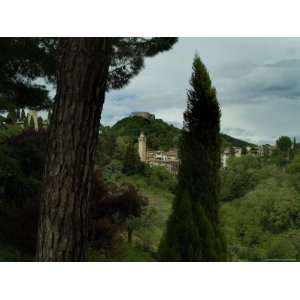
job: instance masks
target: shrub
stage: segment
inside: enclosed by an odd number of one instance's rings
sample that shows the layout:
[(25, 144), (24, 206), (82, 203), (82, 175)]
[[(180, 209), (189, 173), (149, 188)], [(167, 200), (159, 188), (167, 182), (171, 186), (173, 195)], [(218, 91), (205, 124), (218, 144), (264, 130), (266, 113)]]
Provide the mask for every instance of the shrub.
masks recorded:
[(279, 236), (280, 237), (275, 237), (273, 238), (269, 241), (268, 242), (266, 246), (266, 259), (272, 259), (281, 260), (292, 259), (292, 260), (296, 259), (297, 251), (296, 247), (294, 245), (291, 241), (291, 240), (285, 237)]
[(92, 204), (91, 209), (90, 239), (97, 248), (103, 249), (106, 255), (111, 255), (117, 248), (116, 243), (120, 240), (120, 236), (125, 230), (131, 236), (133, 228), (131, 220), (140, 218), (142, 216), (144, 209), (148, 204), (148, 200), (140, 194), (134, 186), (129, 184), (125, 184), (119, 187), (113, 184), (105, 186), (100, 172), (97, 172), (94, 178), (94, 183), (91, 201)]

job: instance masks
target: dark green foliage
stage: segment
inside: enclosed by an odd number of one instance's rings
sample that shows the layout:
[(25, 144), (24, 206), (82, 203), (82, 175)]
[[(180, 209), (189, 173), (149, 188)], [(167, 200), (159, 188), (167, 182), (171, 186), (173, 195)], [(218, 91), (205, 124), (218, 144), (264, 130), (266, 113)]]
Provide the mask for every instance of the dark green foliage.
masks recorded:
[(100, 130), (99, 143), (98, 141), (96, 156), (97, 165), (101, 168), (110, 163), (110, 162), (113, 158), (115, 149), (116, 149), (116, 139), (111, 130), (110, 127), (106, 127), (101, 125)]
[(54, 52), (53, 43), (53, 39), (35, 38), (0, 38), (0, 45), (0, 110), (7, 110), (14, 109), (17, 107), (37, 107), (42, 108), (49, 105), (48, 93), (45, 86), (35, 83), (35, 80), (39, 78), (44, 78), (49, 80), (53, 79), (55, 71), (55, 66), (53, 63)]
[(279, 151), (286, 154), (287, 153), (291, 150), (292, 144), (292, 142), (290, 138), (286, 136), (282, 136), (276, 141), (276, 145)]
[(136, 145), (131, 143), (127, 148), (126, 153), (124, 158), (123, 169), (123, 173), (126, 175), (130, 175), (142, 172), (144, 168), (144, 164), (141, 162), (139, 157), (138, 152)]
[(8, 205), (23, 207), (30, 201), (34, 194), (38, 193), (40, 189), (41, 180), (43, 169), (44, 160), (46, 148), (46, 134), (43, 130), (38, 132), (32, 131), (26, 131), (26, 132), (11, 138), (1, 145), (0, 151), (1, 155), (0, 154), (1, 184), (3, 193), (2, 197), (8, 201)]
[(41, 189), (41, 181), (46, 148), (46, 131), (26, 131), (21, 134), (8, 138), (0, 146), (0, 238), (0, 242), (4, 242), (13, 245), (19, 249), (20, 255), (23, 253), (33, 256), (36, 243), (37, 215)]
[(27, 177), (29, 176), (37, 179), (41, 179), (43, 171), (45, 155), (47, 148), (47, 131), (44, 129), (40, 129), (39, 131), (29, 130), (24, 131), (22, 134), (16, 136), (8, 141), (8, 145), (13, 156), (19, 163), (24, 173)]
[(220, 231), (218, 214), (219, 202), (220, 180), (219, 176), (221, 147), (220, 126), (220, 111), (216, 95), (216, 91), (212, 86), (208, 73), (200, 58), (196, 57), (193, 64), (193, 71), (191, 81), (191, 88), (188, 92), (188, 98), (187, 109), (184, 115), (185, 122), (180, 151), (181, 164), (179, 171), (177, 192), (172, 213), (167, 225), (167, 229), (160, 246), (159, 253), (160, 258), (165, 261), (219, 261), (226, 260), (226, 253), (224, 241)]
[(90, 235), (89, 239), (95, 247), (103, 251), (105, 256), (112, 256), (118, 248), (121, 238), (120, 234), (127, 231), (131, 236), (132, 239), (133, 228), (129, 227), (129, 223), (128, 220), (137, 220), (142, 217), (145, 208), (148, 204), (148, 200), (138, 192), (138, 191), (133, 185), (127, 184), (120, 186), (112, 185), (108, 186), (104, 184), (101, 174), (97, 172), (94, 177), (94, 183), (93, 192), (91, 198), (91, 212)]
[[(0, 122), (0, 144), (4, 143), (8, 139), (21, 133), (22, 131), (22, 129), (18, 126), (14, 124), (1, 124)], [(1, 115), (0, 117), (1, 119)], [(5, 120), (6, 122), (6, 119)]]

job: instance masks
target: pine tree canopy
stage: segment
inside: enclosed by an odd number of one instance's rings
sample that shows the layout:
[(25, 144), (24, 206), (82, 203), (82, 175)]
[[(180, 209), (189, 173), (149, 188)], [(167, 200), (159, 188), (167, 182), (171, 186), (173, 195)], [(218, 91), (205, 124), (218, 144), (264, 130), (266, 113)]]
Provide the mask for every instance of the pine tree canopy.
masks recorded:
[(54, 49), (52, 39), (36, 38), (0, 38), (0, 111), (13, 109), (17, 107), (42, 107), (45, 105), (49, 104), (48, 90), (44, 86), (37, 83), (37, 79), (42, 78), (49, 80), (53, 80), (55, 71), (54, 65), (52, 63), (54, 55), (52, 49)]
[[(48, 94), (48, 90), (46, 86), (38, 83), (44, 80), (46, 85), (50, 83), (55, 84), (56, 78), (57, 64), (59, 60), (59, 51), (62, 39), (56, 38), (0, 38), (0, 112), (11, 109), (29, 107), (29, 108), (42, 109), (49, 107), (51, 104)], [(108, 79), (108, 89), (119, 89), (128, 84), (131, 78), (137, 75), (144, 66), (144, 58), (153, 56), (161, 52), (169, 50), (176, 42), (178, 38), (113, 38), (113, 44), (112, 59)]]
[(184, 129), (181, 142), (180, 153), (181, 163), (179, 171), (177, 192), (173, 207), (173, 211), (168, 222), (166, 232), (161, 243), (159, 252), (161, 260), (172, 261), (213, 261), (226, 260), (225, 247), (222, 235), (219, 228), (218, 207), (220, 187), (220, 179), (219, 175), (221, 147), (220, 126), (220, 111), (216, 95), (216, 91), (212, 84), (208, 73), (200, 58), (196, 55), (193, 65), (193, 71), (190, 83), (191, 87), (188, 93), (187, 109), (184, 114)]

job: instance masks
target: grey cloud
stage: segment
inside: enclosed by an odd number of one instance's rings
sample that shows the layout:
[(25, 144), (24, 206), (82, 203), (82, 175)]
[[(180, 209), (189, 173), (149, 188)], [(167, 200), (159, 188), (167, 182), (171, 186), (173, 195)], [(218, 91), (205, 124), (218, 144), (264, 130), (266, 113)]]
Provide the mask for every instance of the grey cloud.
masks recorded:
[(181, 38), (173, 50), (146, 60), (146, 68), (124, 90), (110, 92), (107, 96), (103, 112), (103, 122), (110, 124), (136, 110), (145, 110), (155, 113), (158, 117), (175, 124), (182, 124), (182, 115), (186, 105), (186, 90), (188, 89), (193, 57), (197, 51), (209, 70), (213, 83), (217, 89), (222, 112), (222, 129), (231, 131), (231, 135), (245, 138), (252, 142), (273, 140), (280, 135), (299, 135), (300, 87), (300, 38)]
[[(225, 102), (225, 104), (240, 103), (249, 104), (275, 101), (279, 99), (294, 100), (300, 99), (300, 60), (286, 60), (282, 61), (279, 61), (275, 63), (260, 66), (258, 65), (254, 65), (250, 73), (246, 71), (241, 77), (232, 79), (228, 78), (215, 81), (221, 85), (219, 90), (221, 97)], [(232, 69), (239, 69), (239, 64)], [(242, 72), (242, 66), (239, 71)]]
[(239, 62), (221, 65), (214, 68), (216, 69), (211, 71), (215, 77), (217, 77), (229, 79), (240, 78), (247, 75), (256, 69), (257, 69), (258, 65), (250, 61), (239, 61)]
[(300, 68), (300, 59), (284, 59), (286, 60), (281, 60), (277, 62), (269, 64), (265, 64), (264, 66), (266, 67), (275, 68)]
[(223, 129), (223, 132), (229, 135), (232, 135), (238, 137), (244, 136), (248, 136), (249, 137), (254, 135), (253, 133), (248, 130), (246, 130), (242, 128), (227, 128), (227, 127)]

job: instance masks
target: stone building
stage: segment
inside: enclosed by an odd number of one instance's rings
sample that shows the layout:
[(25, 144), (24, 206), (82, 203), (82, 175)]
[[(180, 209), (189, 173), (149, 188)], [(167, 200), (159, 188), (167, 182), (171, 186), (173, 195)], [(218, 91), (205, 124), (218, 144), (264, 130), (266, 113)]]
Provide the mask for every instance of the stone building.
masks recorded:
[(130, 117), (140, 117), (150, 120), (155, 120), (155, 115), (148, 112), (132, 112), (130, 115)]
[(227, 161), (229, 157), (241, 157), (242, 155), (242, 148), (238, 147), (229, 147), (225, 148), (221, 156), (221, 162), (223, 167), (227, 167)]
[(138, 139), (138, 149), (140, 160), (150, 165), (151, 166), (161, 166), (165, 168), (170, 172), (173, 174), (177, 174), (178, 173), (179, 163), (178, 152), (176, 149), (172, 149), (168, 151), (156, 150), (148, 150), (147, 148), (147, 144), (146, 137), (142, 131)]
[(266, 156), (270, 156), (273, 152), (275, 148), (276, 147), (268, 144), (264, 144), (266, 145), (251, 146), (247, 146), (246, 149), (248, 155), (255, 156), (259, 156), (261, 157)]

